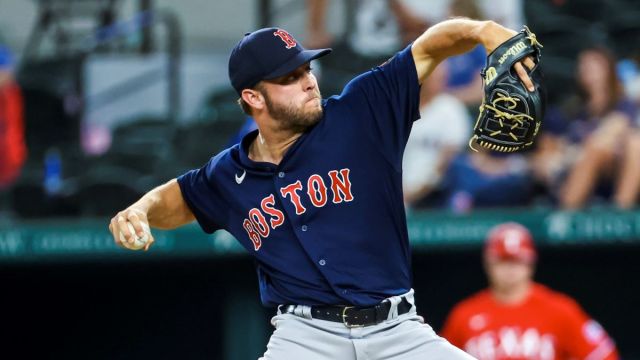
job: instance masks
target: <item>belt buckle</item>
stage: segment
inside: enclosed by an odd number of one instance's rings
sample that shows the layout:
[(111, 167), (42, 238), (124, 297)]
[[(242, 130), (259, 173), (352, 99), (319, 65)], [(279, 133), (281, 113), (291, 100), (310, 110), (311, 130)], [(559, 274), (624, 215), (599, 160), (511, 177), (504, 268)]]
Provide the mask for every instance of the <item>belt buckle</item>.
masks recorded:
[(344, 325), (348, 328), (355, 328), (364, 327), (364, 324), (350, 324), (347, 319), (348, 318), (347, 313), (348, 310), (354, 308), (354, 306), (346, 306), (343, 308), (342, 315), (342, 321)]

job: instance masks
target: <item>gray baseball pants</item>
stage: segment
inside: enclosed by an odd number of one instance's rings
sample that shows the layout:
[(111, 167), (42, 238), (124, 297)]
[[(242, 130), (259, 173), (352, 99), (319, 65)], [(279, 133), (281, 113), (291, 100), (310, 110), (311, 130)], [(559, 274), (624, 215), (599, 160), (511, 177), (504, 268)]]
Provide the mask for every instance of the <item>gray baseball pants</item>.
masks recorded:
[(259, 360), (424, 360), (468, 360), (475, 359), (437, 335), (429, 325), (425, 324), (423, 318), (417, 315), (413, 297), (413, 290), (403, 296), (413, 305), (409, 312), (398, 316), (397, 305), (401, 299), (400, 295), (384, 300), (392, 302), (392, 306), (387, 320), (379, 324), (360, 328), (349, 328), (341, 323), (310, 318), (310, 307), (300, 305), (295, 307), (295, 314), (284, 313), (280, 311), (272, 318), (271, 322), (275, 329), (267, 346), (267, 350)]

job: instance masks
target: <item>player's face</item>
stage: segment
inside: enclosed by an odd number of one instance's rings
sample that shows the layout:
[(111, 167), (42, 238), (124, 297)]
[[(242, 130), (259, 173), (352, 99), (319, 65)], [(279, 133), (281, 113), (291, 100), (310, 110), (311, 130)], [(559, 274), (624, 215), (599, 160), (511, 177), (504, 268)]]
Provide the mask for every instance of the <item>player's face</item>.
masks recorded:
[(531, 281), (533, 274), (533, 265), (523, 261), (507, 259), (488, 259), (485, 263), (487, 275), (491, 286), (503, 290), (507, 291), (510, 289), (515, 288)]
[(273, 80), (265, 81), (261, 92), (265, 99), (265, 103), (270, 115), (279, 122), (280, 129), (301, 132), (314, 125), (321, 119), (322, 115), (321, 96), (315, 76), (312, 74), (310, 65), (308, 63), (286, 75)]

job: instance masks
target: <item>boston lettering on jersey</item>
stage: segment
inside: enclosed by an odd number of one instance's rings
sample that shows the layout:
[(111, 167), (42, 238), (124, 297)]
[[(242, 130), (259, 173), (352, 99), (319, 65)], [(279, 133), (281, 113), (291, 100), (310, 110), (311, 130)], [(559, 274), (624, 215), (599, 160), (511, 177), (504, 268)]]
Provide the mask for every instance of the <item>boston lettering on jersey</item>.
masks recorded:
[[(271, 230), (276, 228), (284, 223), (285, 217), (283, 212), (275, 207), (275, 198), (274, 194), (270, 194), (263, 198), (260, 203), (260, 208), (253, 208), (249, 210), (248, 217), (243, 222), (243, 226), (254, 246), (254, 250), (258, 251), (262, 245), (262, 239), (266, 239), (269, 235)], [(334, 170), (328, 172), (329, 182), (332, 195), (331, 198), (334, 204), (353, 201), (354, 197), (351, 190), (350, 169), (346, 168), (338, 171)], [(306, 194), (313, 206), (320, 208), (325, 206), (329, 199), (328, 188), (323, 177), (317, 174), (313, 174), (306, 180)], [(300, 180), (279, 189), (281, 196), (290, 200), (295, 207), (296, 215), (300, 215), (305, 214), (306, 210), (301, 201), (301, 193), (305, 193), (302, 182)], [(268, 223), (265, 214), (270, 217)]]
[[(248, 153), (252, 142), (257, 140), (258, 130), (250, 132), (237, 144), (213, 157), (202, 167), (188, 172), (178, 178), (183, 197), (203, 230), (209, 234), (221, 228), (227, 231), (254, 257), (263, 305), (275, 307), (280, 304), (351, 304), (357, 306), (372, 306), (389, 297), (406, 293), (411, 289), (410, 250), (402, 190), (402, 154), (413, 123), (419, 116), (420, 87), (410, 45), (384, 65), (366, 72), (349, 82), (342, 93), (322, 101), (323, 117), (318, 123), (305, 131), (287, 150), (278, 164), (252, 160)], [(286, 47), (288, 37), (281, 33), (276, 40)]]

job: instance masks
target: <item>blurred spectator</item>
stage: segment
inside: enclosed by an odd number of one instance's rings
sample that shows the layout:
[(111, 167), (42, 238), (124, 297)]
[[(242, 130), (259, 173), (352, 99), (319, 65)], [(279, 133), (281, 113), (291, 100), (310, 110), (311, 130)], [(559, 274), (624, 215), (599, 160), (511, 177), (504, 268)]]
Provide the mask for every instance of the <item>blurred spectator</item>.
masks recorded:
[(484, 19), (493, 20), (512, 29), (520, 29), (525, 24), (524, 17), (524, 0), (477, 0), (477, 5), (484, 16)]
[(522, 154), (507, 154), (490, 151), (480, 147), (477, 152), (472, 151), (455, 158), (445, 174), (442, 185), (445, 196), (445, 206), (457, 213), (466, 213), (475, 208), (486, 207), (492, 207), (523, 206), (529, 203), (531, 196), (532, 184), (527, 163)]
[(327, 30), (326, 23), (326, 17), (328, 2), (328, 0), (307, 0), (307, 19), (306, 26), (307, 24), (305, 47), (313, 49), (330, 47), (335, 40), (333, 35)]
[[(475, 106), (479, 105), (482, 99), (483, 91), (482, 79), (480, 75), (481, 69), (485, 66), (487, 54), (483, 46), (478, 45), (472, 51), (456, 56), (448, 58), (446, 61), (449, 65), (449, 76), (446, 90), (455, 96), (468, 106)], [(449, 16), (454, 17), (460, 16), (475, 19), (482, 19), (486, 18), (480, 12), (479, 8), (474, 0), (452, 0), (449, 9)]]
[(24, 136), (23, 101), (20, 89), (13, 76), (13, 60), (12, 55), (7, 47), (0, 45), (0, 191), (10, 186), (18, 176), (23, 164), (26, 159), (26, 148)]
[[(394, 53), (401, 45), (399, 39), (397, 20), (393, 17), (389, 16), (390, 8), (387, 0), (361, 0), (356, 3), (356, 7), (353, 31), (346, 35), (347, 46), (358, 55), (367, 58), (387, 57)], [(334, 40), (333, 35), (327, 30), (326, 17), (328, 0), (307, 0), (308, 9), (307, 34), (306, 46), (310, 48), (317, 48), (331, 46)]]
[[(346, 34), (345, 39), (347, 46), (355, 55), (368, 60), (368, 67), (378, 65), (425, 31), (429, 25), (428, 21), (415, 14), (412, 8), (403, 1), (375, 0), (360, 0), (355, 3), (353, 26), (351, 31)], [(328, 0), (308, 0), (307, 38), (306, 44), (307, 48), (320, 48), (334, 45), (334, 36), (327, 30), (326, 21), (326, 16), (328, 4)]]
[(441, 16), (440, 13), (447, 9), (447, 3), (451, 0), (429, 1), (429, 11), (424, 12), (425, 4), (423, 1), (415, 1), (405, 0), (403, 1), (388, 1), (389, 5), (398, 24), (400, 41), (402, 46), (410, 43), (418, 37), (430, 26), (440, 21), (444, 20), (447, 16)]
[(104, 124), (85, 121), (81, 126), (81, 140), (82, 148), (87, 155), (96, 156), (101, 155), (107, 152), (111, 146), (113, 140), (111, 130)]
[(567, 296), (533, 281), (533, 276), (537, 255), (531, 233), (524, 227), (515, 223), (505, 223), (495, 227), (490, 231), (484, 246), (484, 266), (490, 287), (473, 295), (455, 306), (447, 318), (441, 333), (449, 342), (481, 360), (499, 360), (546, 359), (553, 360), (576, 359), (613, 360), (619, 358), (615, 345), (604, 329), (584, 311), (576, 301)]
[(640, 151), (640, 132), (636, 123), (637, 107), (623, 94), (623, 88), (616, 74), (615, 67), (615, 60), (608, 50), (601, 48), (590, 48), (581, 52), (578, 57), (577, 76), (580, 97), (560, 109), (552, 109), (549, 113), (539, 142), (538, 150), (533, 159), (533, 165), (536, 176), (551, 189), (559, 189), (560, 193), (556, 195), (562, 207), (569, 209), (576, 209), (585, 206), (593, 197), (612, 198), (614, 203), (621, 208), (629, 208), (635, 205), (640, 187), (640, 162), (636, 159)]
[[(307, 48), (314, 48), (333, 47), (335, 56), (314, 61), (313, 67), (320, 70), (321, 75), (318, 80), (325, 93), (332, 95), (340, 93), (344, 87), (354, 76), (384, 63), (401, 48), (408, 44), (407, 36), (413, 36), (426, 30), (428, 24), (417, 16), (405, 5), (405, 1), (373, 0), (362, 0), (346, 2), (347, 14), (353, 14), (353, 18), (346, 19), (346, 32), (337, 38), (327, 27), (326, 17), (329, 4), (329, 0), (307, 0), (307, 32), (305, 44)], [(437, 0), (440, 2), (449, 0)]]
[[(624, 59), (618, 62), (617, 67), (617, 72), (624, 86), (625, 94), (636, 106), (640, 106), (640, 49), (637, 49), (638, 54), (631, 58)], [(635, 119), (640, 122), (640, 116)]]
[(447, 62), (439, 65), (423, 83), (421, 89), (421, 105), (420, 110), (421, 120), (414, 123), (408, 142), (405, 149), (403, 164), (403, 182), (405, 205), (415, 208), (432, 205), (438, 194), (438, 188), (442, 175), (455, 155), (465, 147), (469, 138), (471, 130), (471, 121), (464, 105), (456, 98), (449, 94), (443, 92), (446, 83), (447, 73)]
[[(494, 20), (513, 29), (520, 29), (523, 24), (523, 5), (521, 0), (441, 0), (435, 1), (413, 0), (391, 1), (391, 3), (404, 3), (405, 12), (410, 14), (413, 19), (423, 19), (424, 25), (430, 25), (449, 17), (464, 17), (481, 20)], [(480, 75), (480, 71), (486, 63), (486, 51), (482, 46), (478, 46), (471, 51), (461, 55), (448, 58), (449, 68), (450, 73), (448, 77), (447, 91), (453, 94), (469, 107), (474, 107), (480, 104), (482, 97), (482, 81)], [(396, 13), (398, 20), (403, 18)], [(412, 34), (413, 38), (420, 34)]]

